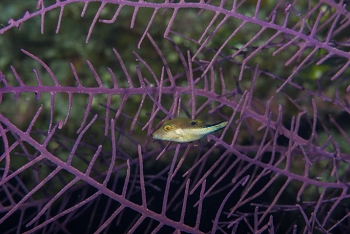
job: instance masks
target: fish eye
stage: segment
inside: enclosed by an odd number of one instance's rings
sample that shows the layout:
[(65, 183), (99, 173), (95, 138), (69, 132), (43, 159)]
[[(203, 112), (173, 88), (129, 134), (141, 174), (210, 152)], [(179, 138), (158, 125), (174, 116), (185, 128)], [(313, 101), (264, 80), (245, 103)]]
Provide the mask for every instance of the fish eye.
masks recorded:
[(190, 125), (194, 126), (195, 125), (198, 123), (194, 120), (192, 120), (191, 122), (190, 120)]
[(167, 132), (171, 130), (171, 126), (170, 125), (166, 125), (162, 128)]

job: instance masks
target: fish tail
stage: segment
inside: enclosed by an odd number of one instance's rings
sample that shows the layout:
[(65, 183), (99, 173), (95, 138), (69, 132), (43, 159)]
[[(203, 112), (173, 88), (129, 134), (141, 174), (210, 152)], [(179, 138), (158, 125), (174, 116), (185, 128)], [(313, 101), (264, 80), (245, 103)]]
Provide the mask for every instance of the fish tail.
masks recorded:
[(214, 131), (211, 132), (215, 132), (225, 127), (226, 127), (226, 126), (228, 123), (228, 121), (224, 121), (216, 124), (208, 125), (206, 127), (210, 128)]
[(218, 127), (218, 130), (223, 128), (227, 126), (228, 122), (229, 121), (224, 121), (220, 123), (219, 122), (216, 126)]

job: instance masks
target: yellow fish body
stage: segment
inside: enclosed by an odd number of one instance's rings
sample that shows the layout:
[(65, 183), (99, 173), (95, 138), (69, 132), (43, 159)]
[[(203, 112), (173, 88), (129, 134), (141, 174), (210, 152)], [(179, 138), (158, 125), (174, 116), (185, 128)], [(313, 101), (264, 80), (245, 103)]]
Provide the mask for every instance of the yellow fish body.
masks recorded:
[(199, 120), (192, 120), (187, 118), (179, 117), (180, 118), (175, 118), (171, 120), (166, 120), (161, 127), (152, 134), (152, 137), (155, 139), (170, 141), (179, 142), (189, 142), (193, 141), (198, 140), (206, 135), (219, 130), (223, 128), (227, 125), (227, 121), (211, 125), (206, 124)]

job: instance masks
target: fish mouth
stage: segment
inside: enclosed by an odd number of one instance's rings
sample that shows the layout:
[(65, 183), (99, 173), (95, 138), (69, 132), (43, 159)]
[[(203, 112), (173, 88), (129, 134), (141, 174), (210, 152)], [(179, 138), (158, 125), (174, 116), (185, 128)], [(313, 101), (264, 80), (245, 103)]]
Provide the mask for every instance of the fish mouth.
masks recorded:
[(153, 133), (152, 136), (153, 139), (159, 139), (157, 135), (158, 134)]

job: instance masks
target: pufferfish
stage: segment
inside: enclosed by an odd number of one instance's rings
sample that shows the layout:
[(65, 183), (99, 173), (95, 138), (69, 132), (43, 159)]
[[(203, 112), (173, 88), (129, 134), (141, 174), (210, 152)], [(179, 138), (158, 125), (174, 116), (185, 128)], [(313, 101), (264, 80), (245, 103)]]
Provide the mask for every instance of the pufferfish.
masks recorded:
[(229, 123), (226, 121), (211, 125), (206, 124), (199, 120), (194, 120), (187, 118), (179, 117), (171, 120), (166, 120), (161, 127), (152, 134), (152, 137), (155, 139), (170, 141), (179, 142), (181, 143), (186, 142), (191, 142), (200, 139), (206, 135), (222, 129)]

